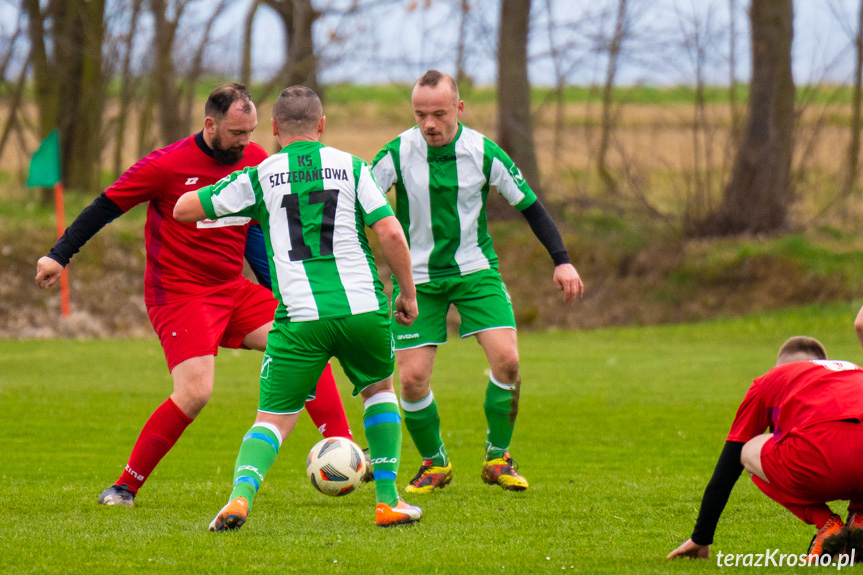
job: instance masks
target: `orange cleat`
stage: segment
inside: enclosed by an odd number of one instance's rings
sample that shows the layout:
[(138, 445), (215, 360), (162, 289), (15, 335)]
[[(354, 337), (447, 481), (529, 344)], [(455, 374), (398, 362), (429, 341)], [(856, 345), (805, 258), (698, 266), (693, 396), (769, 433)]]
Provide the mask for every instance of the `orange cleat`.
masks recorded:
[(832, 557), (844, 550), (847, 541), (846, 530), (841, 518), (834, 513), (817, 532), (810, 545), (807, 558), (807, 563), (812, 563), (819, 560), (821, 556), (828, 555)]
[(223, 507), (219, 513), (209, 525), (209, 531), (213, 532), (239, 529), (245, 522), (248, 515), (249, 509), (247, 500), (243, 497), (238, 497)]
[(411, 524), (420, 520), (422, 516), (422, 510), (418, 507), (407, 504), (403, 499), (399, 498), (396, 506), (392, 507), (384, 503), (378, 503), (376, 507), (376, 524), (380, 527), (389, 527), (399, 525)]

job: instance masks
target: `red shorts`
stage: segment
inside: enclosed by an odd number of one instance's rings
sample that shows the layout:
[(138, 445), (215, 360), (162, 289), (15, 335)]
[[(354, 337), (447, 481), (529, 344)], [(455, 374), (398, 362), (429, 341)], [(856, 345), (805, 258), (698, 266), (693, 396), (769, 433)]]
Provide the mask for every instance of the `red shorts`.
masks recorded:
[(221, 291), (198, 298), (186, 300), (182, 302), (148, 306), (147, 310), (151, 322), (161, 342), (170, 372), (180, 362), (195, 357), (218, 354), (218, 347), (237, 349), (243, 347), (242, 343), (246, 335), (264, 325), (272, 323), (278, 303), (269, 290), (244, 278), (242, 282), (238, 282)]
[(849, 500), (860, 501), (863, 497), (863, 423), (836, 421), (818, 424), (807, 429), (791, 432), (778, 443), (770, 440), (763, 445), (761, 453), (762, 470), (771, 483), (765, 482), (756, 476), (752, 477), (753, 481), (768, 497), (785, 506), (793, 506), (819, 504), (837, 500)]

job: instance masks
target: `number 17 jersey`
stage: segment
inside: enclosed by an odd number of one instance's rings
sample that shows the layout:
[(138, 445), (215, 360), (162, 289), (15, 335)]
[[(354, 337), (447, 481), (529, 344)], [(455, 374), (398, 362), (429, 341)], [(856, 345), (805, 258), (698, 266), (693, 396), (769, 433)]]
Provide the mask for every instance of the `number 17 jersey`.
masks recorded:
[(366, 162), (349, 154), (317, 142), (301, 141), (290, 144), (258, 165), (233, 173), (215, 184), (198, 190), (199, 198), (208, 217), (213, 218), (241, 215), (257, 219), (263, 230), (270, 268), (273, 293), (280, 302), (276, 315), (276, 320), (303, 321), (344, 317), (386, 308), (387, 303), (365, 232), (366, 227), (393, 213), (385, 196), (375, 181)]

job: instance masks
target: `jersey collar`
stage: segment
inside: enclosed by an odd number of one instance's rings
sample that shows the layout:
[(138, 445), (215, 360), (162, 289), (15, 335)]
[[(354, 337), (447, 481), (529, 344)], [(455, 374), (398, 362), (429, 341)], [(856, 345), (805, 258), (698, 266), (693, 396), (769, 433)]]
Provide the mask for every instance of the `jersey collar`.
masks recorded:
[(215, 159), (213, 151), (206, 143), (203, 136), (203, 130), (194, 135), (194, 140), (196, 144), (203, 153), (212, 158)]

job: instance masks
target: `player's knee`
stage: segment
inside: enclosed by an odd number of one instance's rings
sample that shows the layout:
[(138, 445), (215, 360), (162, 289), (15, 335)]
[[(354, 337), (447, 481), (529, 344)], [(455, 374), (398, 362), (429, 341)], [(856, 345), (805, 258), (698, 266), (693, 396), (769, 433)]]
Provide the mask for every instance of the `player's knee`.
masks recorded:
[(510, 383), (517, 381), (519, 377), (519, 359), (517, 351), (502, 356), (493, 368), (493, 372), (496, 378), (503, 382)]
[(428, 395), (430, 378), (427, 373), (417, 370), (400, 370), (399, 376), (402, 396), (411, 401), (416, 401), (422, 399)]

